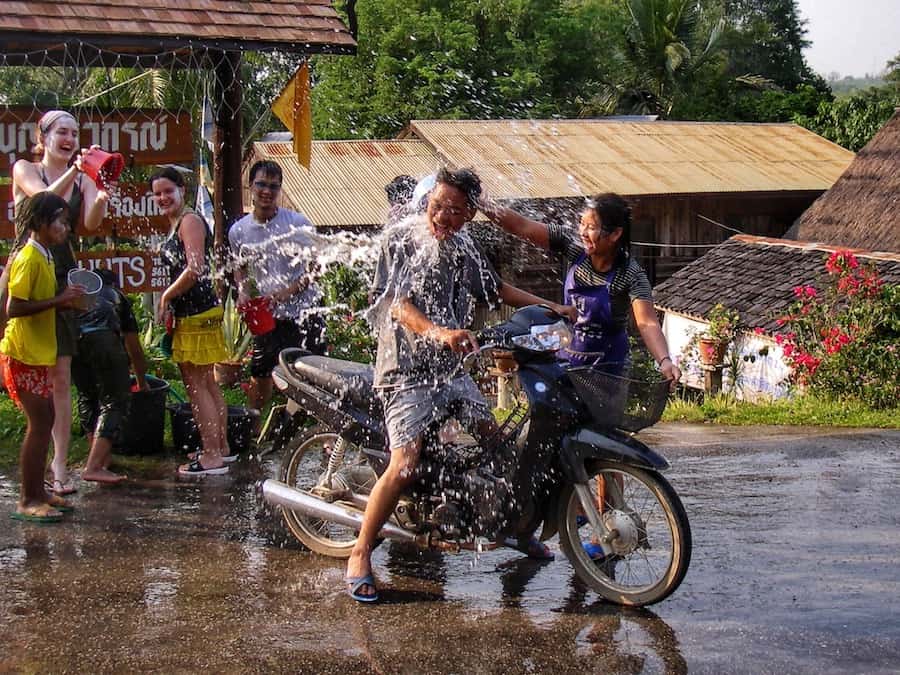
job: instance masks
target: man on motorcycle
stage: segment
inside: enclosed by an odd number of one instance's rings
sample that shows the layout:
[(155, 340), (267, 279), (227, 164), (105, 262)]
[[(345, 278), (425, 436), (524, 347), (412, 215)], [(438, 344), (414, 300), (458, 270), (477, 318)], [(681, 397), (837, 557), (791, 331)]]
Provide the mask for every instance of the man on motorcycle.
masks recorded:
[[(500, 300), (515, 307), (543, 303), (560, 313), (570, 315), (574, 309), (546, 301), (503, 282), (463, 228), (474, 216), (481, 193), (480, 178), (469, 169), (439, 171), (424, 215), (413, 222), (407, 221), (386, 231), (374, 286), (379, 297), (374, 310), (378, 341), (374, 383), (383, 404), (391, 454), (389, 465), (372, 489), (357, 542), (348, 561), (346, 582), (350, 596), (361, 602), (373, 602), (378, 597), (369, 559), (378, 533), (395, 508), (403, 491), (415, 481), (414, 469), (418, 466), (425, 430), (453, 404), (460, 422), (480, 438), (497, 431), (497, 426), (486, 403), (473, 379), (459, 369), (462, 356), (479, 349), (475, 335), (465, 328), (470, 324), (476, 300), (494, 305)], [(537, 558), (553, 555), (542, 544), (526, 536), (515, 547)]]

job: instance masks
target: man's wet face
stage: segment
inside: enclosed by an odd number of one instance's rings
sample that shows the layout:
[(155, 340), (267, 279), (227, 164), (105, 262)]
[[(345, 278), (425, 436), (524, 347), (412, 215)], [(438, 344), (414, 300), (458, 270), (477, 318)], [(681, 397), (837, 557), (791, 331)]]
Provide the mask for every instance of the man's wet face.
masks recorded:
[(462, 228), (472, 215), (471, 210), (468, 206), (465, 193), (458, 188), (442, 183), (438, 183), (430, 194), (427, 210), (428, 221), (432, 234), (437, 240), (442, 241), (451, 237)]

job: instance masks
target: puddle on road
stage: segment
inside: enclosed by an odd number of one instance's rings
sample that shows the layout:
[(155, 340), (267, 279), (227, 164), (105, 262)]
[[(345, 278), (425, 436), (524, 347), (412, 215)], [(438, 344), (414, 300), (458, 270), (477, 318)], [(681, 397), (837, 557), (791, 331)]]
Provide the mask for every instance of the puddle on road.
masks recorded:
[[(676, 462), (669, 476), (685, 500), (694, 532), (694, 561), (682, 588), (654, 610), (625, 610), (602, 603), (575, 580), (555, 541), (556, 562), (541, 564), (508, 550), (450, 555), (385, 544), (373, 556), (384, 601), (379, 607), (359, 607), (344, 595), (343, 563), (304, 552), (286, 533), (272, 511), (259, 503), (254, 483), (275, 468), (243, 461), (233, 477), (139, 480), (114, 489), (83, 485), (74, 500), (78, 510), (61, 525), (43, 526), (4, 522), (0, 532), (0, 620), (7, 628), (0, 663), (18, 669), (63, 670), (77, 665), (99, 671), (153, 668), (159, 670), (279, 670), (302, 662), (308, 671), (485, 671), (484, 654), (491, 654), (491, 671), (687, 672), (687, 661), (717, 667), (769, 634), (788, 644), (829, 636), (877, 636), (896, 615), (876, 610), (892, 581), (884, 577), (896, 557), (898, 516), (890, 496), (900, 478), (900, 467), (875, 453), (792, 455), (774, 451), (746, 456), (693, 455)], [(833, 649), (802, 663), (851, 658), (856, 651), (837, 641)], [(18, 487), (7, 477), (0, 477), (0, 503), (11, 511)], [(873, 640), (858, 651), (897, 655), (896, 642)], [(713, 636), (734, 649), (703, 647)]]

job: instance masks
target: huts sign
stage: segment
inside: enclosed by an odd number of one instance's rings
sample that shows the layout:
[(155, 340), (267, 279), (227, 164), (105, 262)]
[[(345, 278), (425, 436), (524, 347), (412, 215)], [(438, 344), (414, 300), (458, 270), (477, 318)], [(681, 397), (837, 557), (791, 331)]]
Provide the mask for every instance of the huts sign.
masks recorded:
[[(75, 253), (80, 267), (91, 270), (110, 269), (116, 276), (119, 287), (127, 293), (160, 292), (169, 284), (165, 268), (157, 255), (144, 251), (96, 251)], [(0, 259), (0, 271), (7, 264), (7, 257)]]

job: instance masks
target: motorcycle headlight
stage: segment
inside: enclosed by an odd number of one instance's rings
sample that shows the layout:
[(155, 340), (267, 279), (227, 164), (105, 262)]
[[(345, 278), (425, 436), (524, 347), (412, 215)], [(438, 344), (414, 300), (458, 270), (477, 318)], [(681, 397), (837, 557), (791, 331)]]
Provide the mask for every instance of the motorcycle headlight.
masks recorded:
[(515, 346), (534, 351), (557, 351), (568, 346), (571, 341), (571, 331), (567, 323), (561, 320), (553, 324), (532, 326), (529, 334), (513, 337), (512, 342)]

